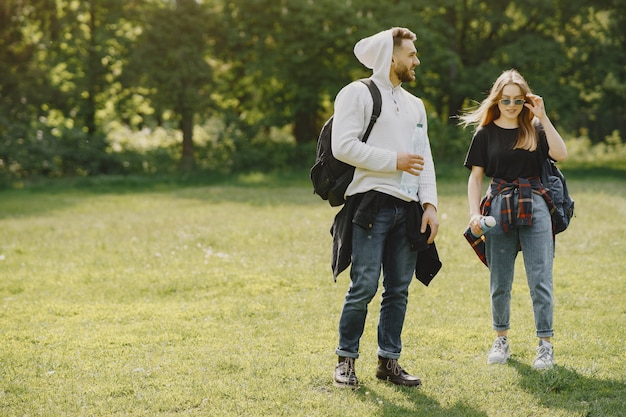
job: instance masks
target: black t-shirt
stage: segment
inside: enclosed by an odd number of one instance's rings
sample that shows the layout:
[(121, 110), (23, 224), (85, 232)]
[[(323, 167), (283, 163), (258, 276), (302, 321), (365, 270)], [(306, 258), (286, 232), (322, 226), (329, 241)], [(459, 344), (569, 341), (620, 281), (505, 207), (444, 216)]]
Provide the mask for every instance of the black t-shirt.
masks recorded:
[(492, 123), (477, 129), (472, 139), (464, 164), (470, 171), (473, 165), (485, 168), (485, 175), (492, 178), (501, 178), (507, 181), (512, 181), (518, 178), (527, 178), (540, 176), (544, 161), (548, 156), (548, 145), (545, 132), (540, 125), (535, 125), (536, 131), (539, 136), (539, 144), (536, 150), (532, 152), (521, 149), (512, 149), (517, 141), (518, 129), (504, 129)]

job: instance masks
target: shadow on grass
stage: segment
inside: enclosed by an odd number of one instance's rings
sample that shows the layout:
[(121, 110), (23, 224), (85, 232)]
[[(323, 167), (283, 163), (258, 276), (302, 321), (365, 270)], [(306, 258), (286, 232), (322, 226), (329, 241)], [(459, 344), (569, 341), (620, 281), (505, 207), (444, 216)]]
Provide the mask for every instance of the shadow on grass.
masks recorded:
[[(0, 189), (0, 197), (4, 203), (0, 205), (0, 218), (31, 216), (72, 205), (77, 200), (88, 196), (112, 194), (116, 195), (133, 194), (167, 193), (176, 198), (201, 200), (210, 203), (221, 203), (226, 202), (243, 203), (254, 206), (293, 205), (318, 205), (320, 209), (328, 208), (328, 204), (313, 193), (308, 170), (270, 173), (248, 173), (225, 175), (198, 173), (186, 175), (107, 175), (91, 177), (72, 177), (52, 179), (44, 178), (28, 180), (19, 187)], [(609, 190), (622, 189), (622, 184), (626, 179), (626, 170), (612, 167), (595, 166), (591, 167), (568, 167), (564, 169), (565, 174), (570, 180), (580, 181), (576, 186), (587, 185), (592, 188), (605, 187)], [(467, 172), (466, 168), (442, 163), (438, 170), (438, 185), (440, 196), (456, 196), (465, 193), (466, 188)], [(570, 192), (576, 197), (577, 187), (570, 184)]]
[(356, 391), (357, 396), (364, 402), (372, 402), (376, 405), (381, 408), (381, 414), (376, 414), (385, 417), (473, 417), (487, 417), (486, 413), (475, 409), (461, 402), (459, 402), (448, 408), (443, 407), (435, 400), (425, 395), (420, 389), (405, 387), (394, 387), (398, 392), (402, 392), (413, 406), (407, 407), (396, 404), (393, 399), (385, 397), (386, 396), (376, 390), (376, 385), (382, 382), (377, 382), (362, 387)]
[(106, 194), (111, 193), (118, 194), (147, 192), (209, 186), (229, 186), (245, 188), (254, 188), (260, 186), (271, 188), (276, 188), (290, 186), (308, 186), (310, 183), (308, 171), (285, 171), (283, 172), (255, 172), (231, 174), (226, 174), (195, 172), (187, 174), (180, 173), (176, 174), (114, 175), (103, 175), (79, 177), (44, 178), (32, 178), (0, 189), (0, 192), (15, 190), (22, 190), (50, 192), (66, 192), (70, 190), (81, 191), (97, 194)]
[(308, 178), (303, 172), (289, 172), (280, 174), (266, 174), (256, 173), (227, 176), (207, 175), (200, 174), (185, 176), (167, 176), (161, 175), (147, 176), (115, 176), (81, 177), (50, 179), (44, 178), (32, 181), (19, 187), (0, 189), (0, 219), (4, 218), (37, 216), (51, 211), (60, 210), (73, 206), (76, 202), (88, 197), (107, 195), (144, 195), (152, 193), (166, 193), (174, 198), (202, 200), (210, 203), (233, 202), (258, 206), (318, 204), (323, 206), (328, 204), (313, 194), (312, 187), (310, 193), (301, 192), (302, 187), (308, 186)]
[(626, 179), (626, 168), (615, 166), (600, 166), (596, 165), (590, 166), (581, 165), (579, 166), (568, 166), (562, 169), (563, 172), (567, 179), (584, 180), (591, 180), (595, 181), (603, 179), (613, 179), (622, 181)]
[(556, 408), (574, 412), (583, 412), (583, 415), (596, 416), (622, 415), (626, 407), (626, 383), (621, 381), (607, 380), (582, 375), (573, 370), (557, 365), (553, 369), (544, 371), (536, 371), (529, 365), (513, 359), (509, 359), (510, 365), (516, 369), (520, 376), (520, 386), (527, 392), (535, 396), (542, 405), (549, 408)]

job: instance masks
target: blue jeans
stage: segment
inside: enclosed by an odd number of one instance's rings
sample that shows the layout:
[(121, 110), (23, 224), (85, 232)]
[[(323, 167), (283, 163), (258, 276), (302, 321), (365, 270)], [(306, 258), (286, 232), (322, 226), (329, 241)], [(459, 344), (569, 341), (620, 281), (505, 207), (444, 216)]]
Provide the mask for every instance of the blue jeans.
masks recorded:
[[(515, 229), (504, 233), (499, 223), (486, 234), (486, 254), (490, 272), (490, 286), (493, 329), (497, 331), (502, 331), (510, 329), (510, 304), (515, 262), (518, 252), (518, 244), (521, 245), (528, 284), (532, 301), (537, 337), (553, 337), (553, 287), (552, 276), (554, 252), (554, 245), (552, 235), (551, 217), (544, 199), (540, 196), (533, 193), (533, 210), (531, 226), (519, 226)], [(493, 201), (492, 208), (492, 214), (498, 219), (501, 196), (496, 196)], [(517, 195), (512, 203), (517, 206)]]
[(382, 297), (378, 328), (378, 356), (398, 360), (402, 348), (401, 336), (408, 300), (408, 291), (415, 269), (418, 251), (411, 251), (407, 238), (405, 225), (406, 211), (402, 204), (391, 203), (380, 209), (371, 229), (364, 229), (357, 225), (353, 227), (352, 248), (351, 284), (346, 295), (339, 323), (339, 343), (335, 353), (340, 356), (358, 358), (359, 344), (364, 328), (369, 303), (377, 292), (382, 268), (384, 290)]

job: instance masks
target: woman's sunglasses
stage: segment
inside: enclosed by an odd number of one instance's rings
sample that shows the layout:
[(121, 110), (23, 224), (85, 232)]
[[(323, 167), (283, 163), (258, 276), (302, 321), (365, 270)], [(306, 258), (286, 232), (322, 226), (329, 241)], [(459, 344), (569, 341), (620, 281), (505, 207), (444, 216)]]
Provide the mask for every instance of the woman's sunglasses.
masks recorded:
[(513, 99), (515, 100), (507, 99), (500, 99), (499, 102), (503, 105), (509, 105), (512, 103), (517, 106), (523, 105), (526, 101), (523, 99)]

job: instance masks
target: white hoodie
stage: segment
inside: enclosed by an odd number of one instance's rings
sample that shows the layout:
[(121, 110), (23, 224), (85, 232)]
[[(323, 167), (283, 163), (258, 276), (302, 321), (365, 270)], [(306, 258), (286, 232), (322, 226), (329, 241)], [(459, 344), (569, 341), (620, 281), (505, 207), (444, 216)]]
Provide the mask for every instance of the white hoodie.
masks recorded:
[(427, 145), (423, 156), (425, 160), (424, 169), (420, 175), (420, 182), (417, 199), (422, 205), (429, 203), (437, 207), (437, 195), (435, 171), (427, 131), (427, 119), (423, 101), (403, 89), (400, 85), (394, 88), (389, 78), (393, 49), (392, 30), (386, 30), (359, 41), (354, 48), (355, 55), (363, 65), (373, 70), (372, 79), (379, 88), (382, 98), (382, 113), (376, 122), (366, 143), (361, 141), (372, 113), (373, 101), (366, 85), (357, 81), (345, 86), (337, 95), (334, 105), (334, 118), (332, 130), (332, 151), (336, 158), (356, 167), (353, 180), (345, 193), (348, 196), (375, 190), (391, 195), (406, 201), (415, 200), (416, 198), (400, 190), (402, 171), (397, 170), (397, 153), (402, 152), (412, 152), (412, 135), (417, 125), (422, 124), (427, 141)]

